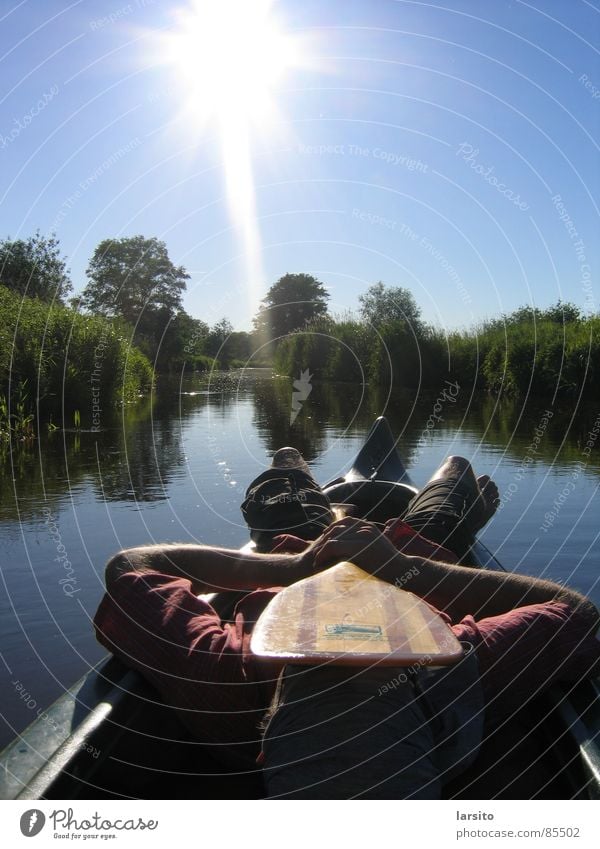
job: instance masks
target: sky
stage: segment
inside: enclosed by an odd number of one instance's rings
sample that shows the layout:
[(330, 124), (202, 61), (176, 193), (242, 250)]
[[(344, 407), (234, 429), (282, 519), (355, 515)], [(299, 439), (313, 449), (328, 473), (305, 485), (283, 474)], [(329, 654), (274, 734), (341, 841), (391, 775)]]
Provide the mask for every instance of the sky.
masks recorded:
[(443, 0), (438, 4), (413, 0), (193, 1), (189, 0), (0, 0), (0, 238), (57, 233), (77, 293), (85, 286), (87, 264), (100, 240), (140, 234), (165, 241), (172, 260), (190, 273), (184, 309), (211, 324), (226, 315), (237, 329), (250, 329), (252, 318), (270, 285), (287, 272), (313, 274), (326, 285), (333, 314), (356, 310), (359, 295), (377, 281), (410, 289), (428, 322), (447, 329), (463, 328), (526, 304), (545, 307), (560, 299), (578, 304), (586, 314), (599, 311), (599, 225), (600, 3), (596, 0)]

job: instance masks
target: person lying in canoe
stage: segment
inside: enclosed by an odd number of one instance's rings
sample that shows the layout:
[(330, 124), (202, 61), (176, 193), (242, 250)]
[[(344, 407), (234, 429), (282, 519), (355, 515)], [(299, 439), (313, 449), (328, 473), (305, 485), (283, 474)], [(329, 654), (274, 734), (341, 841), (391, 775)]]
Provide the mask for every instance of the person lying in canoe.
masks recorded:
[[(261, 547), (303, 549), (290, 553), (250, 553), (198, 545), (151, 545), (121, 551), (106, 566), (106, 592), (94, 620), (98, 641), (153, 684), (196, 739), (204, 741), (225, 764), (242, 771), (261, 763), (268, 796), (291, 798), (440, 798), (443, 785), (467, 768), (477, 754), (482, 738), (555, 681), (575, 681), (600, 670), (600, 644), (595, 637), (600, 615), (592, 603), (574, 590), (527, 576), (474, 569), (457, 564), (476, 533), (494, 512), (498, 490), (487, 478), (477, 480), (469, 463), (464, 458), (450, 457), (412, 503), (401, 521), (391, 523), (383, 532), (373, 523), (351, 517), (331, 522), (333, 513), (300, 457), (289, 449), (275, 455), (274, 469), (293, 470), (294, 486), (307, 497), (293, 500), (286, 489), (261, 500), (265, 480), (290, 480), (287, 474), (262, 475), (250, 486), (243, 510)], [(278, 590), (345, 559), (391, 583), (407, 580), (406, 588), (442, 612), (465, 651), (462, 661), (446, 668), (348, 670), (326, 666), (296, 668), (258, 659), (248, 649), (254, 623)], [(218, 591), (243, 591), (230, 621), (226, 621), (198, 594)], [(256, 505), (277, 506), (275, 531), (260, 518)], [(306, 511), (305, 522), (298, 521), (297, 504)], [(292, 523), (280, 519), (288, 504)]]
[[(408, 554), (429, 556), (441, 546), (440, 558), (453, 563), (460, 559), (466, 559), (477, 534), (493, 515), (499, 502), (497, 485), (485, 474), (476, 479), (469, 462), (462, 457), (450, 456), (441, 466), (426, 485), (409, 504), (400, 521), (390, 520), (385, 529), (385, 534)], [(262, 551), (291, 553), (304, 550), (310, 540), (316, 539), (336, 519), (344, 515), (348, 505), (332, 505), (327, 495), (313, 477), (307, 464), (296, 449), (287, 447), (276, 451), (270, 468), (257, 477), (249, 486), (241, 509), (257, 550)]]

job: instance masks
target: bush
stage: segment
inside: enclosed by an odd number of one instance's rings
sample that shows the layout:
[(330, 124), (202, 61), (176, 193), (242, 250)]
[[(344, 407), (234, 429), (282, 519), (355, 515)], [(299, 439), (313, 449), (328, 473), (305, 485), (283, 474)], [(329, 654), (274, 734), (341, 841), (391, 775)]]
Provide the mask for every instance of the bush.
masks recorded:
[(105, 409), (133, 401), (151, 387), (153, 375), (149, 361), (129, 343), (122, 328), (102, 317), (82, 315), (66, 307), (47, 305), (38, 300), (20, 297), (0, 285), (0, 395), (13, 399), (17, 387), (27, 385), (29, 409), (44, 418), (64, 414), (68, 423), (72, 422), (74, 410), (79, 410), (82, 425), (90, 426), (92, 418), (93, 397), (100, 399)]
[(316, 378), (357, 383), (363, 380), (376, 384), (436, 391), (445, 378), (455, 380), (466, 389), (516, 396), (532, 395), (551, 397), (556, 393), (570, 397), (591, 396), (595, 383), (600, 377), (600, 316), (584, 318), (575, 306), (560, 303), (545, 310), (523, 307), (510, 314), (465, 331), (454, 331), (447, 336), (423, 325), (412, 331), (406, 322), (391, 320), (380, 324), (377, 332), (367, 323), (345, 319), (337, 321), (329, 319), (314, 322), (303, 331), (287, 337), (279, 342), (275, 355), (275, 366), (281, 374), (292, 376), (307, 368)]

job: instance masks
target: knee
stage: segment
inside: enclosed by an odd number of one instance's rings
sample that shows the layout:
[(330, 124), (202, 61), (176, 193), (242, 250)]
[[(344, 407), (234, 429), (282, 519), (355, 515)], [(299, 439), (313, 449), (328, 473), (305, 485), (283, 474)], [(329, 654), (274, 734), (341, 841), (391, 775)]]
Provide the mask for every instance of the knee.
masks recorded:
[(469, 460), (461, 456), (457, 455), (449, 455), (444, 462), (444, 465), (449, 465), (458, 470), (463, 473), (473, 469)]
[(105, 569), (105, 585), (108, 588), (122, 575), (135, 569), (131, 550), (122, 550), (111, 557), (107, 562)]
[(464, 457), (457, 455), (449, 455), (444, 462), (451, 463), (466, 466), (470, 466), (470, 461)]

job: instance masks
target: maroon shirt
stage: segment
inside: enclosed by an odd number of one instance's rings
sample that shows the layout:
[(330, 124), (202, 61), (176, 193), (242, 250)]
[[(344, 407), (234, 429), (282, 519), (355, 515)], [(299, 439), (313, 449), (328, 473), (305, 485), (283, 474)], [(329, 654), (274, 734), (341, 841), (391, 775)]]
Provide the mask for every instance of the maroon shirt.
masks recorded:
[[(94, 620), (97, 638), (107, 649), (143, 675), (159, 691), (166, 704), (172, 706), (195, 737), (216, 747), (214, 753), (231, 762), (231, 755), (239, 766), (251, 764), (259, 751), (260, 732), (259, 725), (271, 701), (280, 668), (250, 654), (249, 643), (253, 624), (279, 588), (258, 590), (245, 595), (236, 606), (232, 622), (223, 622), (212, 606), (192, 593), (189, 580), (150, 571), (122, 574), (102, 600)], [(554, 602), (520, 608), (496, 617), (476, 621), (469, 615), (451, 628), (458, 639), (470, 642), (476, 648), (487, 711), (498, 721), (514, 712), (543, 688), (558, 680), (572, 681), (600, 670), (600, 642), (586, 634), (589, 626), (584, 618), (565, 603)]]

